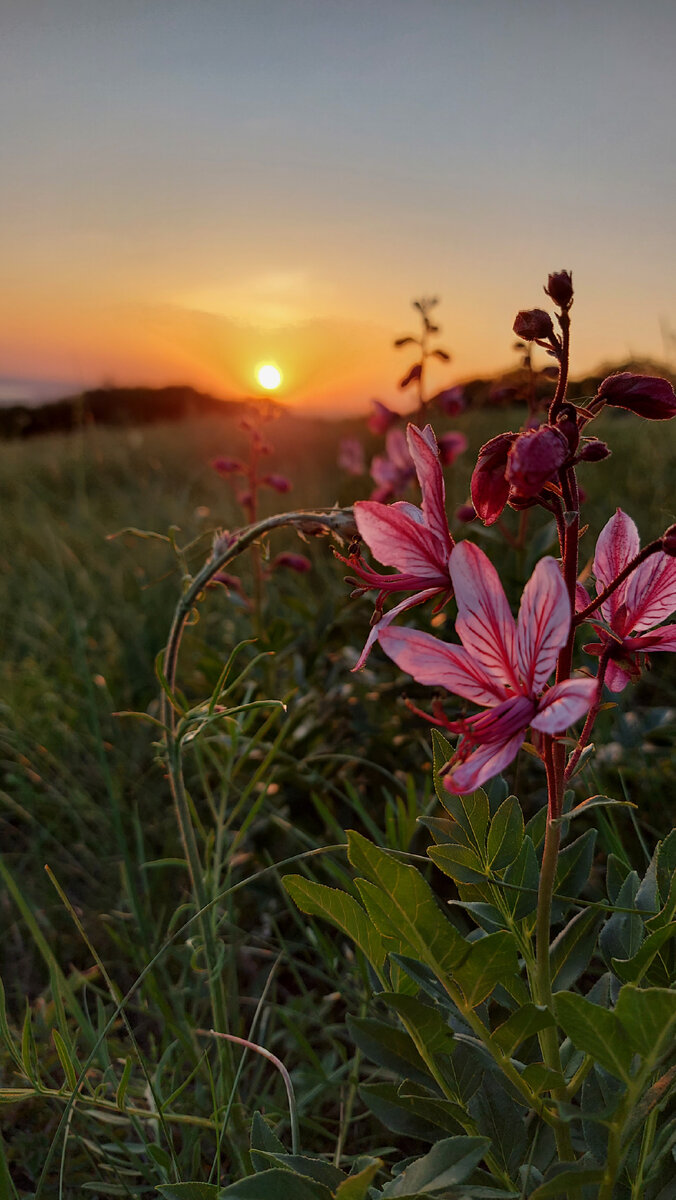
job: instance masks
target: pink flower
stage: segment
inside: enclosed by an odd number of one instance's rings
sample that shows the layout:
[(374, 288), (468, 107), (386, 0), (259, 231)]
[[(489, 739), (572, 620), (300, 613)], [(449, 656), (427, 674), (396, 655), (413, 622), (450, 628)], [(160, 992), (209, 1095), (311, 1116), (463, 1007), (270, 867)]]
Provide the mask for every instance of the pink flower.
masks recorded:
[(464, 387), (460, 385), (456, 385), (452, 387), (443, 390), (432, 397), (430, 403), (435, 405), (444, 413), (448, 416), (456, 416), (465, 409), (467, 404)]
[(517, 436), (515, 433), (507, 432), (498, 435), (481, 447), (471, 480), (471, 495), (474, 508), (484, 524), (490, 525), (497, 521), (507, 502), (510, 491), (510, 485), (506, 477), (506, 472), (509, 452)]
[(362, 443), (355, 437), (345, 437), (339, 442), (338, 463), (341, 469), (353, 475), (358, 476), (365, 474), (366, 468)]
[(261, 482), (278, 492), (283, 494), (291, 491), (291, 483), (286, 477), (279, 474), (270, 474), (263, 477)]
[(541, 558), (524, 590), (516, 624), (497, 573), (484, 552), (466, 540), (454, 548), (450, 562), (450, 572), (458, 606), (456, 627), (462, 646), (447, 644), (428, 634), (405, 628), (379, 628), (378, 637), (387, 654), (420, 683), (442, 687), (463, 698), (483, 706), (486, 711), (448, 725), (462, 735), (444, 784), (453, 793), (469, 793), (513, 761), (530, 725), (544, 734), (559, 734), (588, 711), (596, 692), (596, 679), (572, 678), (546, 688), (560, 649), (568, 639), (571, 620), (570, 603), (562, 575), (555, 558)]
[(669, 381), (663, 378), (640, 375), (635, 375), (629, 372), (622, 372), (605, 378), (599, 388), (597, 397), (604, 400), (606, 404), (623, 408), (647, 419), (656, 420), (672, 419), (676, 414), (676, 395)]
[(441, 436), (438, 440), (441, 460), (444, 466), (448, 466), (452, 465), (460, 454), (464, 453), (467, 449), (468, 443), (466, 436), (461, 432), (457, 431), (451, 431)]
[[(401, 612), (439, 594), (446, 598), (452, 594), (448, 563), (454, 543), (449, 531), (445, 508), (445, 487), (436, 439), (430, 425), (422, 431), (410, 424), (407, 431), (408, 445), (422, 493), (422, 507), (405, 502), (388, 505), (373, 500), (357, 502), (354, 507), (355, 520), (360, 535), (378, 560), (396, 569), (394, 574), (376, 572), (357, 554), (342, 559), (357, 577), (358, 592), (378, 587), (375, 618), (381, 622), (372, 629), (355, 669), (363, 666), (375, 641), (379, 628)], [(382, 617), (382, 606), (387, 593), (409, 591), (414, 593)]]
[(409, 450), (406, 436), (401, 430), (391, 429), (386, 436), (386, 454), (373, 457), (370, 472), (372, 477), (378, 486), (371, 495), (372, 500), (387, 502), (395, 496), (404, 494), (416, 473), (414, 462)]
[[(640, 674), (638, 654), (656, 651), (676, 651), (676, 624), (654, 628), (676, 611), (676, 559), (663, 552), (657, 552), (644, 561), (610, 595), (601, 606), (601, 613), (608, 627), (592, 622), (601, 640), (583, 647), (589, 654), (599, 655), (606, 649), (610, 657), (604, 681), (612, 692), (621, 692), (629, 681)], [(598, 537), (594, 561), (597, 595), (606, 588), (640, 551), (640, 540), (635, 522), (618, 508)]]
[(370, 430), (375, 434), (385, 434), (399, 419), (399, 415), (390, 409), (377, 399), (372, 399), (372, 412), (367, 423)]
[(308, 558), (304, 555), (292, 552), (282, 552), (275, 557), (270, 566), (270, 570), (273, 571), (278, 568), (286, 568), (294, 571), (298, 573), (305, 573), (311, 570), (312, 564)]
[(520, 496), (529, 497), (537, 495), (545, 485), (557, 475), (559, 469), (569, 456), (569, 448), (567, 440), (555, 427), (543, 425), (537, 428), (519, 434), (509, 449), (505, 475), (507, 481)]

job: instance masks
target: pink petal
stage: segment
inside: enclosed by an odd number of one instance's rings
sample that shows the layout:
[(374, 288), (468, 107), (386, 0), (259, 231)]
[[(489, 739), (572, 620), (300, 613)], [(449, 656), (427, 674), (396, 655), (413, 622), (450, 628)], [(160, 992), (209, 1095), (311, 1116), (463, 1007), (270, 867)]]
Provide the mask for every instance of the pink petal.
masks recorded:
[(462, 647), (448, 644), (426, 633), (406, 628), (384, 628), (381, 621), (377, 627), (378, 638), (384, 650), (395, 663), (420, 683), (435, 687), (440, 686), (461, 697), (481, 705), (494, 706), (506, 698), (505, 692)]
[(582, 611), (587, 607), (592, 600), (583, 584), (576, 582), (575, 601), (575, 610), (577, 614)]
[(516, 651), (518, 664), (525, 689), (530, 694), (536, 694), (541, 691), (555, 666), (559, 650), (565, 643), (569, 635), (571, 617), (570, 604), (566, 588), (559, 566), (554, 558), (546, 557), (539, 561), (523, 592), (517, 624)]
[(439, 594), (440, 588), (431, 588), (419, 592), (405, 599), (388, 611), (371, 629), (364, 647), (356, 664), (352, 669), (353, 672), (361, 669), (365, 664), (380, 632), (389, 625), (391, 621), (409, 609), (423, 603), (428, 599)]
[(450, 551), (453, 544), (448, 527), (445, 505), (445, 490), (443, 474), (439, 458), (439, 453), (431, 426), (427, 426), (423, 433), (415, 425), (409, 424), (407, 431), (409, 449), (414, 462), (422, 494), (422, 508), (428, 528), (435, 534)]
[(611, 660), (608, 664), (605, 676), (605, 683), (609, 690), (614, 693), (618, 693), (624, 690), (624, 689), (631, 680), (632, 676), (615, 662)]
[(485, 554), (471, 542), (463, 541), (453, 549), (450, 560), (450, 572), (458, 605), (457, 632), (464, 646), (496, 680), (512, 686), (518, 691), (522, 690), (516, 677), (515, 654), (515, 622), (496, 571)]
[(539, 701), (537, 714), (531, 722), (532, 727), (547, 734), (556, 734), (564, 732), (566, 728), (586, 714), (594, 701), (597, 690), (597, 679), (581, 678), (573, 678), (565, 680), (549, 689)]
[[(597, 595), (610, 583), (639, 552), (640, 542), (638, 531), (634, 521), (619, 508), (602, 530), (597, 542), (593, 567), (596, 580)], [(605, 619), (610, 623), (624, 598), (627, 584), (621, 584), (611, 595), (600, 608)]]
[(385, 565), (393, 566), (404, 572), (418, 574), (421, 578), (436, 582), (447, 570), (443, 555), (443, 549), (438, 538), (399, 509), (373, 501), (358, 501), (354, 507), (354, 516), (360, 534), (376, 558)]
[(672, 624), (638, 636), (626, 638), (625, 647), (629, 650), (650, 653), (657, 651), (667, 651), (676, 652), (676, 624)]
[(651, 628), (668, 618), (676, 609), (676, 559), (660, 552), (652, 555), (631, 574), (627, 582), (625, 600), (627, 614), (623, 634), (633, 631), (640, 632)]
[(469, 754), (466, 760), (448, 773), (444, 779), (444, 785), (448, 791), (459, 795), (473, 792), (484, 782), (497, 774), (514, 759), (524, 739), (525, 728), (508, 740), (503, 742), (482, 744)]
[(425, 518), (421, 509), (412, 503), (407, 501), (395, 501), (390, 507), (395, 509), (403, 513), (412, 519), (416, 524), (425, 526)]

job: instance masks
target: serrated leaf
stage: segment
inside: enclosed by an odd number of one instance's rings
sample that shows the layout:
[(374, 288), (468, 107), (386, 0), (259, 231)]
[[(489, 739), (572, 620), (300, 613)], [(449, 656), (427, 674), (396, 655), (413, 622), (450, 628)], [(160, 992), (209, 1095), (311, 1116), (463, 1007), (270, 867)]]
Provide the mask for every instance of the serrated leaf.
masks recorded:
[(480, 861), (484, 862), (486, 837), (490, 816), (488, 797), (483, 789), (477, 789), (475, 792), (463, 795), (456, 795), (443, 788), (442, 803), (446, 810), (456, 823), (462, 833), (465, 844), (474, 849)]
[(329, 1189), (332, 1193), (347, 1177), (345, 1173), (330, 1163), (322, 1159), (297, 1154), (275, 1153), (258, 1150), (257, 1154), (259, 1158), (267, 1160), (268, 1169), (272, 1169), (278, 1166), (294, 1174), (313, 1181)]
[(487, 1137), (491, 1144), (491, 1153), (510, 1176), (522, 1161), (527, 1145), (527, 1137), (525, 1125), (525, 1111), (507, 1092), (498, 1076), (487, 1075), (468, 1106), (470, 1113), (476, 1121), (479, 1133)]
[(384, 1083), (363, 1085), (359, 1090), (360, 1096), (371, 1112), (390, 1130), (399, 1134), (416, 1137), (429, 1142), (436, 1142), (439, 1136), (439, 1131), (457, 1133), (459, 1125), (453, 1114), (454, 1106), (447, 1101), (422, 1098), (418, 1095), (410, 1096), (402, 1095), (395, 1085)]
[(376, 969), (381, 969), (385, 960), (385, 951), (382, 940), (370, 919), (354, 898), (347, 893), (298, 876), (285, 876), (282, 881), (286, 890), (300, 909), (309, 915), (321, 917), (328, 920), (351, 938)]
[(630, 1082), (633, 1052), (625, 1036), (617, 1013), (600, 1007), (581, 996), (565, 991), (554, 994), (554, 1005), (557, 1021), (577, 1048), (589, 1054), (613, 1075), (625, 1082)]
[(522, 1073), (522, 1077), (536, 1095), (546, 1090), (551, 1091), (565, 1086), (565, 1079), (561, 1073), (547, 1066), (542, 1062), (536, 1062), (528, 1065)]
[(553, 991), (568, 990), (586, 969), (596, 945), (598, 930), (603, 920), (603, 915), (595, 908), (586, 908), (576, 913), (551, 943), (550, 952), (550, 965)]
[(522, 809), (516, 797), (510, 795), (500, 806), (491, 821), (487, 839), (487, 861), (492, 870), (497, 871), (507, 867), (519, 855), (524, 835), (524, 823)]
[(563, 823), (569, 820), (585, 814), (592, 809), (599, 807), (622, 807), (637, 808), (638, 806), (632, 802), (628, 801), (622, 801), (603, 795), (594, 795), (581, 802), (575, 806), (560, 818), (558, 818), (559, 823)]
[(507, 931), (500, 931), (481, 938), (469, 944), (470, 953), (464, 962), (458, 965), (454, 973), (455, 977), (459, 982), (467, 1002), (473, 1009), (489, 996), (498, 983), (502, 983), (519, 974), (517, 946), (514, 936)]
[(260, 1172), (269, 1168), (269, 1160), (266, 1156), (270, 1154), (286, 1154), (285, 1148), (274, 1132), (265, 1120), (260, 1112), (256, 1110), (252, 1119), (250, 1135), (250, 1153), (251, 1161), (255, 1171)]
[(452, 1053), (454, 1049), (454, 1033), (443, 1017), (439, 1009), (413, 996), (387, 992), (379, 994), (379, 998), (396, 1012), (409, 1028), (415, 1029), (415, 1035), (425, 1047), (426, 1052), (433, 1056)]
[(676, 991), (664, 988), (639, 989), (632, 984), (626, 984), (620, 991), (614, 1014), (620, 1022), (624, 1037), (632, 1049), (639, 1053), (649, 1063), (656, 1064), (667, 1046), (672, 1045), (676, 1028)]
[(490, 1139), (460, 1136), (440, 1141), (425, 1155), (407, 1166), (381, 1193), (383, 1197), (414, 1197), (421, 1194), (442, 1190), (465, 1181), (490, 1148)]
[(511, 1058), (522, 1043), (542, 1030), (555, 1024), (554, 1018), (547, 1008), (528, 1002), (511, 1014), (492, 1034), (492, 1039), (504, 1054)]
[(487, 872), (474, 850), (467, 846), (443, 843), (439, 845), (428, 848), (428, 855), (437, 867), (456, 882), (463, 884), (486, 884)]
[(384, 1165), (382, 1159), (375, 1159), (355, 1174), (349, 1176), (344, 1182), (340, 1184), (335, 1194), (336, 1200), (367, 1200), (371, 1183)]
[(406, 1031), (370, 1018), (354, 1018), (347, 1016), (347, 1027), (354, 1042), (369, 1060), (389, 1071), (402, 1076), (408, 1076), (426, 1084), (430, 1082), (430, 1074), (413, 1041)]
[(217, 1200), (331, 1200), (332, 1196), (331, 1190), (323, 1185), (282, 1168), (273, 1168), (241, 1180), (220, 1189), (216, 1194)]

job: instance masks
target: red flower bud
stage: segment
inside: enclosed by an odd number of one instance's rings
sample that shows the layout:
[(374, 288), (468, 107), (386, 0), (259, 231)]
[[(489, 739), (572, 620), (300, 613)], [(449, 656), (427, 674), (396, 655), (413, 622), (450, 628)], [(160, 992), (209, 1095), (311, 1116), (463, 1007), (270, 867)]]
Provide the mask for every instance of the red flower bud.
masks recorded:
[(374, 399), (372, 402), (373, 410), (368, 420), (368, 428), (375, 434), (381, 435), (387, 432), (399, 419), (399, 415), (390, 409), (378, 400)]
[(668, 380), (661, 378), (623, 372), (607, 377), (601, 384), (596, 397), (608, 404), (623, 408), (647, 419), (658, 420), (670, 419), (676, 416), (676, 395)]
[(437, 438), (441, 463), (447, 466), (452, 464), (460, 454), (464, 452), (467, 448), (468, 444), (466, 436), (462, 433), (457, 431), (451, 431)]
[(311, 570), (312, 565), (309, 559), (304, 555), (291, 552), (282, 552), (276, 556), (271, 565), (272, 570), (280, 567), (290, 569), (299, 573), (304, 573)]
[(271, 474), (263, 477), (262, 482), (279, 493), (288, 493), (291, 489), (291, 482), (285, 477), (278, 474)]
[(607, 444), (602, 441), (595, 439), (590, 439), (581, 445), (578, 455), (579, 461), (590, 462), (599, 462), (611, 455), (611, 451)]
[(510, 432), (498, 435), (481, 448), (471, 480), (471, 494), (474, 507), (478, 515), (487, 526), (497, 521), (508, 499), (510, 487), (505, 475), (508, 453), (517, 435)]
[(556, 428), (566, 439), (570, 452), (574, 453), (578, 446), (580, 437), (576, 417), (576, 411), (571, 405), (565, 405), (557, 417), (556, 422)]
[(676, 523), (666, 530), (662, 538), (662, 547), (664, 552), (671, 557), (676, 557)]
[(213, 469), (222, 475), (243, 471), (243, 466), (240, 461), (223, 457), (220, 457), (213, 460), (211, 464)]
[(477, 513), (473, 505), (468, 503), (460, 506), (456, 509), (455, 516), (456, 521), (463, 523), (468, 523), (476, 519)]
[(547, 287), (544, 289), (546, 294), (550, 297), (557, 306), (564, 310), (568, 309), (572, 303), (573, 295), (572, 274), (566, 270), (549, 274)]
[(527, 341), (546, 340), (554, 337), (554, 331), (552, 321), (548, 313), (540, 309), (519, 311), (514, 322), (513, 331), (519, 337)]
[(466, 406), (466, 402), (464, 389), (460, 384), (440, 392), (431, 398), (431, 403), (435, 404), (443, 413), (449, 416), (455, 416), (464, 410)]
[(540, 428), (520, 434), (516, 439), (509, 452), (506, 473), (506, 477), (510, 485), (515, 488), (521, 498), (534, 497), (548, 481), (554, 477), (570, 453), (566, 438), (556, 429), (550, 426), (541, 426)]

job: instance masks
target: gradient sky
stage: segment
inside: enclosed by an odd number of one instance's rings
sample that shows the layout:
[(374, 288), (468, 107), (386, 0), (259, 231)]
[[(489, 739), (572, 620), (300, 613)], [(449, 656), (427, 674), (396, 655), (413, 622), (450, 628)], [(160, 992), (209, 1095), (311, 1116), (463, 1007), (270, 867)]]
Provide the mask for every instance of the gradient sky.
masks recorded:
[(185, 381), (223, 395), (251, 394), (260, 361), (279, 363), (288, 402), (328, 413), (339, 406), (364, 407), (372, 395), (391, 401), (409, 356), (392, 349), (392, 338), (415, 329), (411, 299), (428, 293), (440, 296), (439, 319), (454, 362), (438, 374), (439, 385), (513, 363), (511, 324), (517, 309), (546, 303), (541, 288), (550, 269), (571, 268), (575, 282), (573, 373), (637, 352), (664, 358), (660, 318), (676, 329), (676, 252), (674, 127), (676, 10), (673, 0), (353, 0), (0, 0), (0, 238), (0, 397), (46, 394), (76, 385)]

